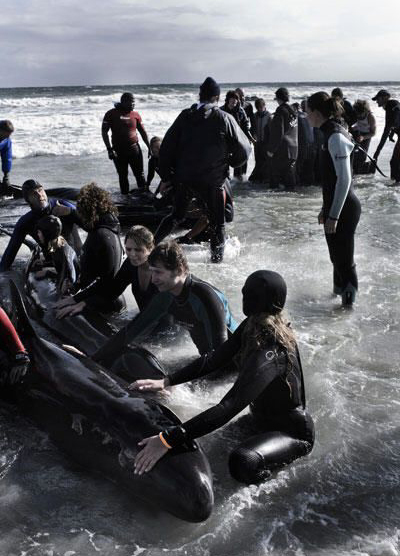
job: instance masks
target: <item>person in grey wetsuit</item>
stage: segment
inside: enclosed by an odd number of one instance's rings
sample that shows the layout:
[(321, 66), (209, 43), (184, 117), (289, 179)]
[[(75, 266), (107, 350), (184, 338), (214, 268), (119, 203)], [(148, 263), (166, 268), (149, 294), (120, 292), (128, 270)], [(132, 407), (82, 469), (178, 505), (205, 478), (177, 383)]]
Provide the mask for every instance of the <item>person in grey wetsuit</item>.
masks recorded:
[(251, 414), (242, 416), (230, 429), (244, 437), (231, 453), (229, 459), (229, 469), (234, 479), (248, 484), (261, 482), (269, 478), (272, 472), (309, 453), (312, 449), (314, 441), (314, 428), (313, 421), (306, 408), (304, 380), (300, 358), (294, 334), (282, 314), (286, 298), (286, 283), (278, 273), (260, 269), (248, 277), (243, 288), (243, 312), (247, 317), (231, 337), (212, 353), (203, 356), (181, 369), (160, 380), (140, 379), (131, 384), (130, 389), (142, 391), (158, 391), (167, 387), (203, 377), (213, 372), (220, 372), (229, 362), (236, 367), (236, 381), (220, 402), (182, 424), (160, 431), (158, 435), (144, 439), (138, 444), (143, 447), (135, 459), (135, 473), (141, 474), (150, 471), (160, 458), (170, 450), (186, 444), (223, 426), (249, 405)]
[(342, 296), (342, 302), (344, 306), (353, 305), (358, 287), (358, 281), (354, 259), (354, 237), (361, 213), (361, 205), (352, 188), (352, 164), (351, 160), (354, 144), (349, 134), (338, 121), (342, 113), (343, 109), (338, 101), (332, 98), (326, 93), (321, 91), (314, 94), (307, 100), (307, 114), (311, 125), (318, 128), (323, 132), (324, 140), (321, 155), (321, 167), (323, 198), (323, 205), (319, 215), (319, 223), (324, 225), (325, 235), (333, 267), (334, 294)]

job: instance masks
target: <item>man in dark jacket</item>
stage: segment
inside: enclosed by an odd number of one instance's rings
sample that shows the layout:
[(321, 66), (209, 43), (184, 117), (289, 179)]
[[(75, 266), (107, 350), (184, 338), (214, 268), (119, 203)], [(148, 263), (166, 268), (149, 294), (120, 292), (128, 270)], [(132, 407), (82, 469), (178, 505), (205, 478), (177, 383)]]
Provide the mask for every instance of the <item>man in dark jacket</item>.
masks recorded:
[(76, 223), (75, 206), (68, 201), (60, 199), (48, 199), (45, 191), (42, 185), (35, 180), (31, 179), (24, 182), (22, 189), (23, 195), (31, 210), (27, 213), (20, 217), (16, 224), (8, 245), (2, 257), (0, 265), (0, 271), (7, 271), (11, 266), (26, 236), (30, 234), (36, 241), (38, 240), (36, 226), (37, 222), (44, 216), (51, 214), (60, 217), (62, 224), (62, 235), (68, 242), (72, 244), (72, 227)]
[(286, 188), (293, 188), (296, 184), (295, 166), (298, 153), (298, 124), (297, 113), (293, 107), (288, 104), (289, 100), (289, 93), (286, 88), (282, 87), (276, 91), (275, 96), (276, 100), (279, 105), (272, 119), (268, 144), (267, 154), (271, 159), (271, 188), (277, 188), (281, 182)]
[(250, 181), (265, 183), (269, 182), (270, 175), (267, 152), (267, 148), (269, 136), (269, 127), (271, 120), (271, 116), (270, 112), (266, 110), (266, 104), (263, 98), (257, 98), (255, 102), (256, 110), (252, 132), (252, 133), (256, 140), (254, 149), (255, 159), (255, 166), (253, 171), (249, 178)]
[(183, 110), (167, 132), (161, 145), (159, 171), (162, 181), (160, 185), (161, 192), (169, 185), (173, 176), (175, 188), (175, 206), (173, 212), (162, 221), (154, 236), (157, 243), (166, 237), (184, 219), (190, 200), (194, 196), (203, 200), (206, 206), (212, 232), (210, 242), (212, 262), (220, 262), (223, 258), (225, 238), (225, 191), (224, 186), (229, 174), (229, 166), (236, 167), (246, 162), (250, 153), (250, 146), (248, 140), (232, 116), (224, 112), (217, 107), (221, 87), (209, 76), (200, 87), (200, 102), (195, 104), (191, 108)]
[(397, 135), (397, 141), (394, 147), (390, 162), (391, 172), (391, 177), (396, 183), (400, 183), (400, 105), (399, 101), (390, 98), (391, 96), (387, 90), (380, 90), (372, 100), (376, 101), (379, 107), (383, 107), (386, 113), (385, 118), (385, 127), (381, 139), (373, 157), (376, 161), (388, 137), (392, 142), (395, 142), (394, 135)]

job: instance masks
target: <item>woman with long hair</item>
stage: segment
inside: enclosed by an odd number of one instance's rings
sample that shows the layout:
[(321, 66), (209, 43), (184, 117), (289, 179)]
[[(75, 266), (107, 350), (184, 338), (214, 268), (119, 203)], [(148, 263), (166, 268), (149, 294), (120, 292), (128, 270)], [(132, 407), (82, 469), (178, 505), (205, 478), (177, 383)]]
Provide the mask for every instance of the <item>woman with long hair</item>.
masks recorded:
[(361, 205), (352, 188), (352, 155), (354, 144), (349, 134), (339, 122), (343, 109), (340, 103), (326, 93), (321, 91), (310, 96), (307, 100), (306, 112), (311, 125), (321, 130), (324, 138), (321, 154), (321, 172), (323, 203), (318, 219), (319, 223), (324, 225), (325, 235), (333, 268), (333, 291), (335, 295), (341, 295), (343, 306), (351, 306), (355, 300), (358, 285), (358, 281), (354, 259), (354, 238), (361, 212)]
[(272, 470), (277, 469), (310, 452), (314, 442), (314, 428), (312, 419), (306, 409), (303, 374), (298, 350), (294, 334), (282, 313), (286, 298), (286, 283), (277, 272), (258, 270), (248, 277), (243, 288), (243, 312), (247, 317), (229, 339), (214, 351), (201, 357), (182, 369), (160, 380), (136, 380), (129, 388), (141, 391), (154, 391), (202, 377), (222, 370), (230, 363), (236, 364), (237, 378), (233, 386), (219, 403), (182, 424), (162, 431), (158, 435), (144, 439), (139, 443), (143, 448), (135, 458), (135, 473), (141, 474), (150, 471), (160, 458), (170, 450), (220, 428), (248, 406), (250, 406), (251, 433), (246, 440), (238, 445), (230, 455), (229, 466), (232, 476), (239, 481), (249, 484), (263, 481), (269, 477)]
[[(80, 261), (81, 271), (77, 289), (85, 289), (97, 279), (108, 279), (114, 277), (121, 265), (123, 252), (120, 236), (120, 225), (117, 217), (118, 211), (111, 199), (110, 194), (93, 182), (82, 187), (77, 200), (77, 211), (81, 226), (87, 231), (87, 237), (83, 245)], [(120, 310), (125, 307), (125, 302), (123, 297), (111, 300), (105, 299), (101, 296), (92, 296), (89, 304), (92, 308), (105, 313)]]

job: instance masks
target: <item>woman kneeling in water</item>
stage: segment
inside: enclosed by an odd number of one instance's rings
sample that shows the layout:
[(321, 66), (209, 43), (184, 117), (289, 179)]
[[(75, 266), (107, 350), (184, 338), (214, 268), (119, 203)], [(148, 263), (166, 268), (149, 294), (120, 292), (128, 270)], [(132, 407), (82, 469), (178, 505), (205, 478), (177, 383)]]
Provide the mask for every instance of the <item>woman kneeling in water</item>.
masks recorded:
[(144, 309), (153, 297), (158, 294), (158, 290), (151, 280), (151, 273), (147, 259), (154, 247), (154, 238), (152, 233), (144, 226), (137, 225), (130, 228), (125, 237), (125, 249), (127, 257), (118, 271), (115, 275), (96, 280), (91, 284), (74, 295), (63, 299), (55, 305), (58, 309), (57, 317), (62, 318), (68, 315), (75, 315), (83, 311), (90, 299), (97, 296), (107, 300), (111, 302), (119, 297), (126, 289), (130, 285), (140, 312)]
[(249, 484), (260, 482), (268, 478), (273, 470), (281, 467), (310, 452), (314, 442), (314, 423), (306, 408), (303, 376), (299, 353), (294, 335), (282, 314), (286, 298), (286, 283), (277, 272), (260, 270), (253, 273), (248, 277), (243, 288), (243, 312), (247, 317), (230, 338), (213, 352), (199, 358), (179, 371), (160, 380), (138, 380), (131, 384), (130, 389), (144, 391), (154, 391), (202, 377), (223, 368), (232, 360), (238, 368), (238, 376), (232, 387), (219, 403), (182, 424), (160, 432), (158, 436), (143, 439), (139, 445), (144, 447), (135, 458), (135, 473), (140, 474), (150, 471), (160, 458), (171, 449), (211, 432), (225, 424), (249, 405), (256, 434), (237, 446), (230, 455), (229, 466), (232, 476), (239, 481)]

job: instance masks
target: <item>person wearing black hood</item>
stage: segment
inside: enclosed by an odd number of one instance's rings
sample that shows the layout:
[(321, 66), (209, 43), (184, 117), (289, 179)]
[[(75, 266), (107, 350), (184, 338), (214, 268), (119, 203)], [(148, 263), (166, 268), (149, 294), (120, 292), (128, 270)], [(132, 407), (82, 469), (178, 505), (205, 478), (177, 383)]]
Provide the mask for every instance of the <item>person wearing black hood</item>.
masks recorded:
[(33, 179), (29, 179), (24, 182), (22, 186), (22, 192), (25, 200), (31, 210), (19, 218), (15, 226), (11, 237), (2, 257), (0, 265), (0, 272), (9, 270), (26, 236), (29, 235), (38, 241), (36, 226), (37, 222), (44, 216), (51, 214), (58, 216), (61, 220), (63, 229), (62, 230), (63, 237), (74, 247), (73, 227), (76, 221), (75, 205), (69, 201), (61, 199), (52, 198), (48, 198), (43, 186), (37, 181)]
[[(129, 193), (128, 166), (130, 166), (135, 177), (138, 189), (147, 189), (147, 184), (144, 176), (143, 161), (143, 157), (137, 133), (138, 130), (149, 151), (150, 157), (150, 143), (139, 113), (133, 110), (135, 105), (134, 95), (131, 93), (126, 92), (122, 94), (120, 102), (115, 104), (115, 108), (108, 111), (104, 116), (102, 126), (102, 138), (107, 149), (109, 158), (114, 162), (119, 178), (119, 182), (121, 193), (125, 194)], [(111, 144), (108, 134), (111, 128)]]
[(394, 142), (394, 136), (397, 135), (397, 141), (394, 147), (390, 162), (391, 172), (391, 177), (396, 183), (400, 183), (400, 105), (399, 101), (392, 99), (390, 93), (386, 90), (380, 90), (372, 100), (376, 101), (379, 107), (382, 107), (386, 111), (385, 120), (385, 126), (378, 146), (373, 157), (376, 161), (377, 160), (386, 141), (388, 139)]
[(271, 188), (277, 188), (281, 182), (286, 188), (294, 188), (296, 184), (296, 173), (295, 168), (298, 151), (298, 123), (297, 112), (289, 103), (289, 93), (286, 88), (282, 87), (275, 92), (276, 101), (279, 105), (273, 116), (271, 124), (267, 150), (267, 154), (271, 159)]
[[(123, 250), (120, 238), (120, 225), (117, 217), (118, 211), (112, 201), (109, 193), (92, 182), (81, 188), (77, 201), (77, 212), (83, 228), (88, 232), (87, 237), (83, 245), (80, 261), (81, 271), (77, 285), (76, 290), (86, 288), (98, 278), (108, 279), (114, 277), (121, 265)], [(93, 296), (88, 301), (88, 305), (93, 308), (105, 313), (119, 311), (126, 306), (123, 295), (116, 299), (107, 299), (102, 296)]]
[(246, 162), (250, 153), (250, 146), (248, 140), (233, 117), (219, 109), (217, 105), (221, 89), (214, 79), (208, 77), (200, 87), (200, 101), (189, 108), (182, 111), (165, 135), (160, 150), (159, 172), (162, 179), (160, 193), (169, 186), (173, 177), (175, 188), (175, 205), (172, 213), (163, 220), (156, 232), (155, 239), (157, 244), (173, 231), (179, 223), (183, 221), (192, 197), (201, 198), (206, 204), (210, 221), (211, 233), (210, 245), (212, 262), (221, 262), (223, 258), (225, 239), (225, 190), (224, 185), (229, 175), (229, 166), (237, 167)]
[(320, 91), (310, 96), (307, 100), (306, 110), (309, 121), (312, 126), (320, 129), (323, 134), (324, 143), (320, 154), (323, 204), (318, 217), (319, 224), (323, 224), (331, 261), (333, 265), (333, 294), (342, 296), (342, 306), (350, 306), (354, 303), (358, 287), (358, 280), (354, 258), (354, 237), (361, 213), (361, 205), (352, 188), (352, 159), (354, 147), (354, 142), (349, 134), (340, 123), (340, 119), (343, 113), (343, 108), (340, 102), (330, 97), (326, 92)]
[(314, 441), (314, 423), (306, 408), (304, 381), (299, 352), (294, 334), (282, 313), (286, 299), (286, 284), (281, 275), (272, 271), (260, 270), (251, 274), (247, 279), (242, 290), (243, 298), (243, 312), (247, 317), (231, 337), (214, 351), (199, 358), (187, 366), (160, 380), (138, 380), (131, 384), (130, 389), (144, 392), (162, 390), (167, 387), (203, 377), (223, 369), (229, 364), (236, 367), (238, 375), (234, 384), (219, 403), (182, 424), (162, 431), (158, 435), (144, 439), (138, 444), (143, 447), (135, 459), (135, 473), (141, 474), (150, 471), (157, 462), (167, 451), (192, 441), (221, 427), (250, 405), (250, 416), (241, 417), (243, 421), (250, 421), (250, 433), (247, 439), (235, 448), (229, 458), (229, 468), (233, 477), (239, 481), (248, 484), (259, 483), (269, 478), (272, 472), (309, 453), (312, 449)]

